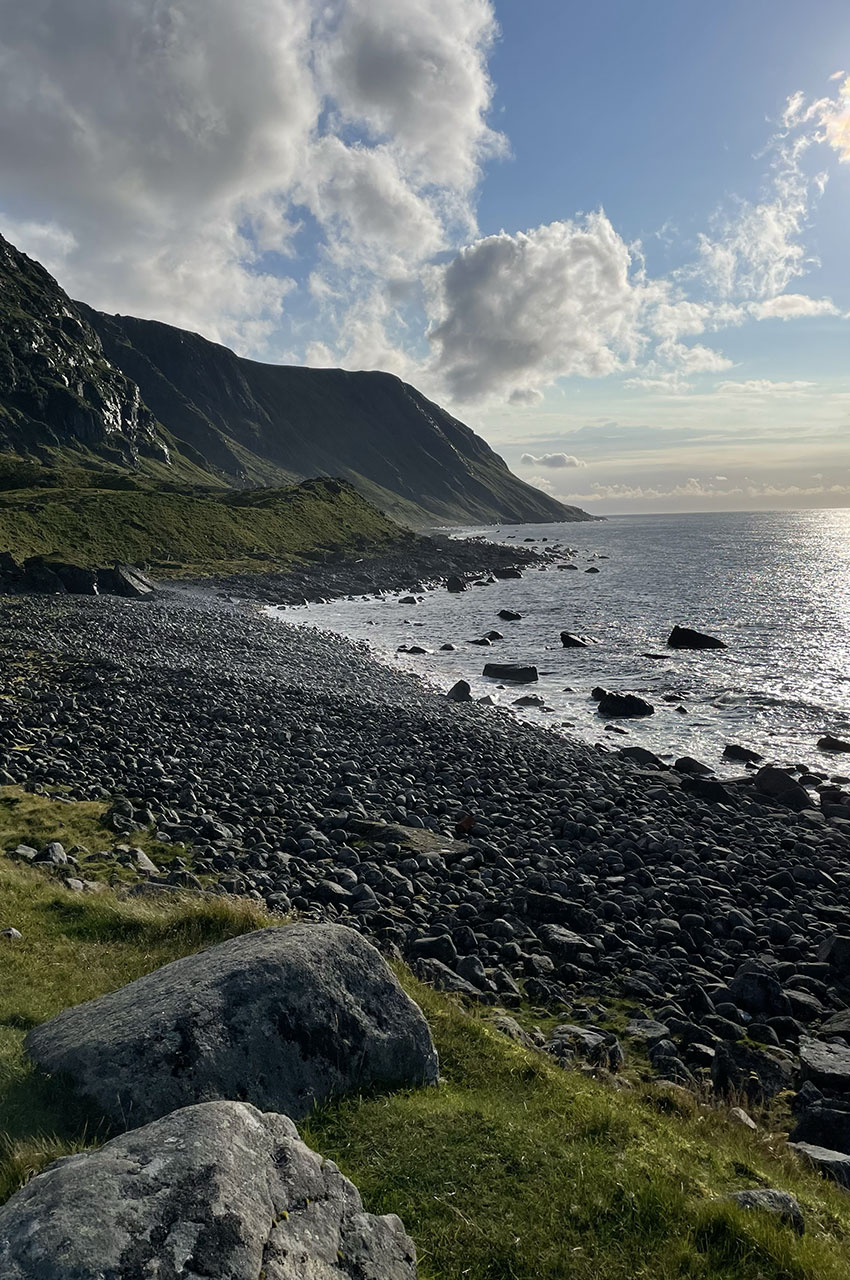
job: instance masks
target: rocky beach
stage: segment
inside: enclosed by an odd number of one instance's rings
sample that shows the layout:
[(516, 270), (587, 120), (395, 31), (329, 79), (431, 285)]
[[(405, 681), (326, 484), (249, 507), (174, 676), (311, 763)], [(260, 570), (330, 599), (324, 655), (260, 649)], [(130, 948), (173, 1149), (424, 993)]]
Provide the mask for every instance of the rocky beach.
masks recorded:
[[(110, 857), (136, 869), (136, 894), (175, 888), (239, 895), (306, 921), (346, 924), (374, 942), (385, 955), (403, 957), (428, 984), (522, 1017), (513, 1029), (567, 1063), (586, 1061), (616, 1070), (634, 1045), (661, 1079), (758, 1104), (792, 1091), (806, 1153), (843, 1182), (850, 1168), (846, 1097), (850, 1091), (850, 911), (848, 904), (850, 829), (846, 776), (764, 769), (722, 782), (563, 738), (492, 707), (451, 701), (416, 678), (376, 663), (360, 644), (271, 620), (251, 606), (234, 607), (206, 593), (173, 590), (150, 602), (103, 598), (6, 598), (0, 607), (4, 641), (1, 784), (108, 804), (113, 834), (100, 850), (20, 847), (6, 851), (85, 893), (87, 859)], [(133, 853), (134, 834), (146, 829), (175, 852), (163, 869)], [(626, 1011), (627, 1035), (618, 1040), (605, 1024), (612, 1007)], [(530, 1020), (564, 1019), (546, 1034), (527, 1031)]]

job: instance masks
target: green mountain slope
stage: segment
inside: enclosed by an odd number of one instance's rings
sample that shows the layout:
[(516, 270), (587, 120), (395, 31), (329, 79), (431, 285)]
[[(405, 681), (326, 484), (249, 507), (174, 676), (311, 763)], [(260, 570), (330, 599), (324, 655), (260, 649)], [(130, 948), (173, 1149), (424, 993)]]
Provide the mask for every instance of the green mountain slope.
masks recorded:
[(80, 310), (99, 335), (109, 359), (140, 386), (144, 401), (177, 438), (199, 452), (233, 481), (264, 485), (320, 474), (343, 476), (394, 517), (416, 523), (567, 520), (586, 519), (585, 513), (562, 504), (518, 479), (483, 439), (414, 388), (389, 374), (267, 365), (237, 357), (234, 353), (197, 335), (164, 324), (120, 316), (108, 317), (83, 306)]

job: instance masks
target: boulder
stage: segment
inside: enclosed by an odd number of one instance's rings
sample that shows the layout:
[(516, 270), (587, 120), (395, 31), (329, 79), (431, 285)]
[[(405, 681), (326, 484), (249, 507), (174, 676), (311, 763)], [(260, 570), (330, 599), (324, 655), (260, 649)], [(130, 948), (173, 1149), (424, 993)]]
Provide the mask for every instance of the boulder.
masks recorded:
[(415, 1248), (396, 1215), (377, 1216), (364, 1212), (358, 1191), (332, 1161), (322, 1159), (299, 1140), (294, 1124), (286, 1116), (262, 1113), (239, 1101), (216, 1101), (181, 1109), (112, 1140), (100, 1149), (60, 1159), (30, 1181), (0, 1209), (0, 1274), (6, 1280), (129, 1280), (133, 1277), (204, 1277), (208, 1280), (256, 1280), (261, 1276), (298, 1280), (308, 1275), (328, 1280), (367, 1276), (372, 1280), (416, 1280)]
[(809, 1080), (819, 1087), (842, 1093), (850, 1090), (850, 1049), (846, 1044), (832, 1043), (807, 1036), (801, 1036), (799, 1049), (802, 1080)]
[[(845, 934), (833, 933), (824, 938), (817, 949), (817, 958), (819, 962), (828, 964), (835, 974), (844, 981), (850, 979), (850, 937)], [(850, 1037), (850, 1013), (844, 1011), (832, 1017), (823, 1029), (825, 1031), (829, 1028), (832, 1034), (846, 1034)], [(846, 1030), (835, 1030), (834, 1025), (837, 1019), (846, 1020)]]
[(760, 1103), (769, 1100), (793, 1085), (794, 1070), (792, 1061), (778, 1050), (757, 1049), (741, 1043), (723, 1041), (717, 1044), (711, 1071), (714, 1088), (720, 1094), (746, 1097), (751, 1103)]
[(803, 1161), (816, 1169), (826, 1177), (846, 1188), (850, 1188), (850, 1155), (805, 1142), (788, 1143), (788, 1148), (800, 1157)]
[(753, 750), (735, 743), (727, 743), (724, 747), (723, 754), (724, 758), (747, 763), (757, 763), (764, 759), (762, 755)]
[(507, 609), (500, 609), (497, 615), (502, 621), (512, 621), (521, 620), (522, 616), (520, 613)]
[(582, 635), (578, 635), (565, 631), (561, 631), (560, 638), (562, 646), (566, 648), (582, 648), (587, 647), (596, 642), (590, 637)]
[(483, 676), (492, 678), (522, 683), (536, 682), (539, 678), (537, 666), (509, 663), (487, 663), (483, 670)]
[(635, 745), (621, 748), (618, 751), (618, 755), (640, 765), (661, 769), (666, 767), (663, 761), (653, 752), (643, 747)]
[(654, 714), (654, 706), (645, 700), (633, 694), (624, 694), (595, 687), (591, 695), (599, 704), (598, 711), (603, 718), (628, 717), (640, 717)]
[(727, 648), (726, 644), (718, 638), (690, 628), (674, 625), (667, 641), (668, 647), (679, 649), (713, 650)]
[(377, 950), (354, 931), (338, 925), (298, 924), (257, 931), (173, 962), (113, 992), (64, 1012), (27, 1033), (26, 1049), (43, 1070), (64, 1075), (121, 1127), (147, 1122), (182, 1106), (217, 1098), (238, 1098), (300, 1119), (324, 1099), (360, 1089), (433, 1083), (438, 1073), (437, 1055), (423, 1014), (401, 988)]
[(471, 687), (467, 681), (463, 680), (458, 680), (452, 687), (446, 695), (448, 699), (454, 702), (463, 702), (472, 700)]
[(755, 775), (755, 787), (759, 793), (775, 799), (797, 811), (811, 807), (812, 803), (807, 791), (788, 771), (772, 766), (762, 766)]
[(754, 1016), (768, 1017), (789, 1015), (791, 1011), (789, 1000), (784, 994), (775, 974), (768, 965), (756, 960), (745, 961), (738, 969), (729, 987), (729, 994), (737, 1007)]
[(111, 569), (98, 569), (98, 585), (100, 591), (129, 598), (142, 599), (152, 597), (156, 588), (155, 583), (141, 570), (134, 566), (118, 563)]
[(826, 734), (818, 740), (817, 747), (822, 751), (841, 753), (850, 752), (850, 742), (837, 738), (830, 734)]
[(850, 1154), (850, 1109), (844, 1109), (846, 1104), (827, 1104), (819, 1102), (804, 1110), (798, 1118), (797, 1123), (790, 1135), (790, 1142), (805, 1142)]
[(446, 583), (446, 588), (449, 593), (459, 593), (464, 592), (467, 588), (465, 581), (457, 575), (452, 575), (447, 578)]
[(505, 567), (498, 567), (493, 570), (493, 576), (497, 579), (503, 580), (512, 579), (520, 579), (522, 576), (522, 572), (519, 568)]
[(754, 1188), (733, 1193), (724, 1198), (744, 1210), (770, 1214), (786, 1225), (790, 1226), (799, 1234), (803, 1234), (805, 1227), (802, 1210), (796, 1197), (787, 1192), (770, 1188)]

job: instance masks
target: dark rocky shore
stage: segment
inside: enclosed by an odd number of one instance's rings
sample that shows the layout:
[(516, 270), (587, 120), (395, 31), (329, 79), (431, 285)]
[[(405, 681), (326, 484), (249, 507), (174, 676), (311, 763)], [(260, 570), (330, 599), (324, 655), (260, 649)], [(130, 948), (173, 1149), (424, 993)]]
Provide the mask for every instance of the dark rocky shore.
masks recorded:
[[(801, 1112), (799, 1139), (850, 1151), (850, 820), (824, 814), (811, 778), (802, 777), (810, 803), (797, 808), (758, 791), (749, 776), (717, 792), (676, 771), (654, 767), (523, 724), (497, 708), (452, 703), (413, 678), (377, 664), (362, 647), (197, 595), (156, 600), (8, 598), (0, 603), (5, 655), (0, 743), (0, 783), (62, 790), (66, 797), (112, 802), (113, 839), (132, 844), (133, 831), (152, 824), (160, 839), (178, 846), (167, 876), (147, 868), (148, 893), (160, 882), (252, 896), (277, 911), (353, 926), (391, 954), (396, 948), (426, 980), (490, 1004), (570, 1014), (548, 1046), (566, 1060), (590, 1055), (616, 1069), (621, 1047), (593, 1025), (604, 1002), (621, 999), (658, 1075), (687, 1086), (711, 1079), (717, 1090), (760, 1101), (791, 1089)], [(86, 855), (55, 848), (17, 855), (50, 864), (57, 876), (84, 881)]]
[(432, 535), (413, 535), (392, 550), (378, 555), (350, 555), (329, 550), (315, 552), (313, 563), (284, 572), (248, 573), (205, 578), (199, 585), (205, 590), (214, 584), (223, 595), (283, 605), (297, 605), (335, 598), (389, 591), (422, 591), (428, 585), (455, 577), (462, 579), (488, 576), (511, 570), (549, 562), (557, 557), (558, 551), (554, 544), (549, 552), (520, 546), (499, 545), (479, 539), (459, 539), (436, 533)]

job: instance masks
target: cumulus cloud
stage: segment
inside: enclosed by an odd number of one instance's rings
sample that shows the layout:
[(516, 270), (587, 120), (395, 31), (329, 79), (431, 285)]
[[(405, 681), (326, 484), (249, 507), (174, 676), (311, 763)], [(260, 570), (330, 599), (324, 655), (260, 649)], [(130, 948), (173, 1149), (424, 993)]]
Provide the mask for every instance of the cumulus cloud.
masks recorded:
[(50, 248), (50, 264), (73, 293), (107, 309), (150, 315), (252, 347), (277, 324), (294, 283), (267, 254), (292, 255), (306, 208), (333, 264), (359, 253), (359, 271), (369, 276), (421, 263), (443, 246), (448, 228), (474, 226), (470, 196), (484, 159), (502, 144), (485, 120), (492, 92), (486, 58), (497, 30), (489, 0), (255, 0), (247, 5), (218, 0), (32, 0), (26, 5), (4, 4), (0, 43), (0, 148), (4, 161), (0, 220), (33, 254)]
[(532, 466), (542, 466), (555, 469), (566, 468), (577, 468), (585, 465), (577, 457), (563, 453), (554, 453), (537, 456), (525, 452), (521, 457), (521, 465)]
[(436, 367), (456, 400), (473, 400), (496, 391), (506, 395), (545, 384), (567, 374), (596, 378), (612, 372), (633, 356), (639, 344), (638, 323), (644, 287), (641, 276), (635, 274), (632, 253), (602, 211), (587, 216), (582, 222), (560, 221), (515, 234), (503, 232), (474, 241), (431, 275), (431, 305), (434, 322), (429, 335), (436, 353)]

